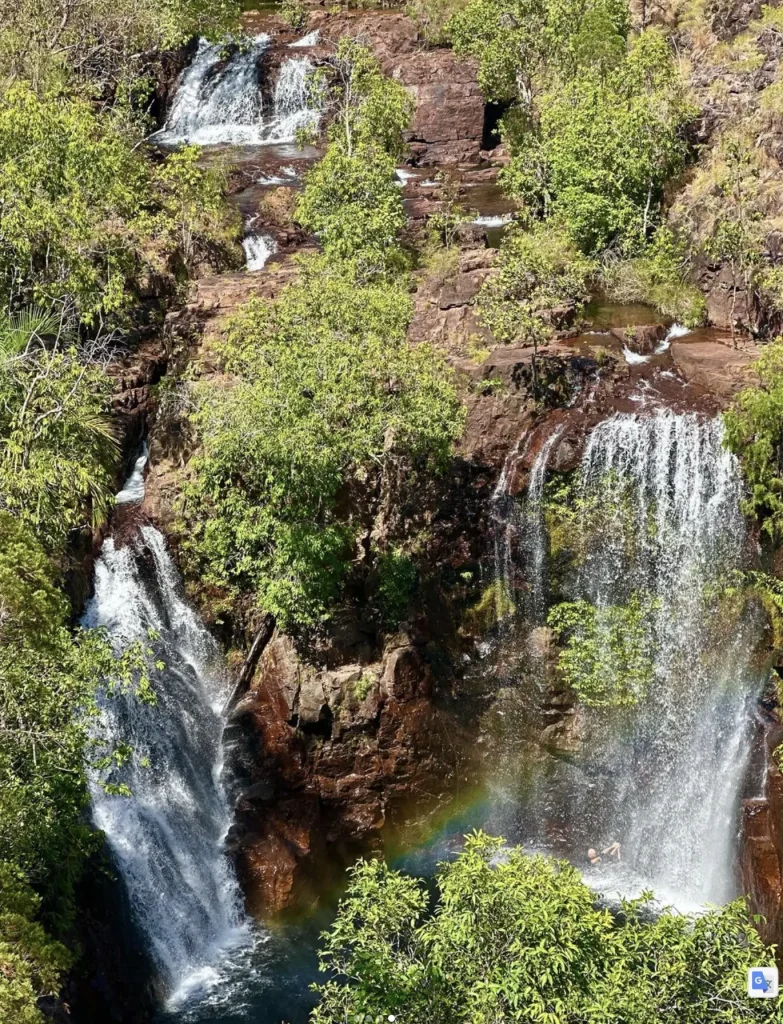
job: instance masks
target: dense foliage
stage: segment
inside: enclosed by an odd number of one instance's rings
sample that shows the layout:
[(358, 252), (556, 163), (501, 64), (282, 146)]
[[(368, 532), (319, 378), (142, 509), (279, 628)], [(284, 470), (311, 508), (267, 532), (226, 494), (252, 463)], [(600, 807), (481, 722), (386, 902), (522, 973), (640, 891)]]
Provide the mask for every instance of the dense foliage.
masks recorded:
[(254, 302), (235, 317), (221, 358), (228, 377), (217, 388), (211, 382), (196, 387), (197, 411), (194, 417), (202, 447), (192, 464), (195, 476), (187, 491), (188, 550), (196, 557), (205, 580), (226, 587), (254, 590), (260, 605), (284, 622), (315, 622), (335, 598), (353, 552), (351, 519), (337, 503), (340, 493), (356, 476), (380, 469), (402, 455), (434, 465), (442, 464), (463, 422), (453, 380), (440, 359), (427, 346), (409, 347), (404, 336), (411, 310), (409, 297), (400, 289), (384, 283), (360, 283), (319, 261), (302, 265), (302, 280), (286, 289), (276, 303)]
[(24, 80), (41, 92), (68, 86), (87, 92), (110, 93), (122, 102), (146, 100), (154, 84), (152, 76), (157, 69), (161, 51), (178, 46), (196, 33), (216, 37), (237, 28), (240, 5), (233, 0), (166, 0), (153, 4), (143, 0), (0, 0), (0, 82)]
[(645, 696), (654, 677), (653, 640), (650, 627), (651, 603), (634, 594), (625, 605), (596, 606), (585, 600), (558, 604), (551, 609), (547, 620), (557, 640), (564, 645), (558, 659), (558, 669), (566, 683), (573, 688), (581, 701), (591, 706), (621, 706), (634, 704)]
[(382, 861), (358, 863), (334, 924), (324, 937), (320, 966), (333, 977), (316, 988), (321, 1000), (311, 1017), (313, 1024), (390, 1020), (403, 1024), (472, 1024), (505, 1021), (558, 1024), (734, 1024), (781, 1019), (776, 1001), (746, 998), (747, 967), (774, 963), (773, 951), (763, 945), (754, 929), (743, 899), (693, 918), (658, 908), (649, 895), (623, 903), (618, 915), (596, 905), (594, 894), (570, 864), (505, 848), (502, 840), (477, 833), (467, 837), (464, 851), (454, 861), (440, 866), (433, 901), (424, 882), (389, 869)]
[(765, 531), (775, 538), (779, 537), (783, 523), (783, 477), (781, 473), (783, 434), (783, 339), (778, 338), (763, 350), (753, 368), (758, 376), (758, 384), (744, 389), (723, 416), (726, 446), (739, 457), (749, 490), (745, 504), (747, 513), (759, 515), (763, 522)]
[(86, 509), (96, 525), (105, 517), (118, 453), (112, 427), (106, 415), (111, 385), (100, 362), (90, 361), (90, 352), (80, 349), (67, 321), (57, 314), (32, 310), (0, 318), (0, 505), (15, 516), (52, 551), (62, 550), (70, 530), (83, 526)]
[(0, 300), (13, 306), (57, 300), (71, 302), (85, 323), (96, 325), (124, 313), (149, 277), (178, 276), (180, 271), (209, 255), (210, 246), (228, 247), (234, 222), (224, 212), (219, 181), (195, 167), (192, 149), (175, 155), (158, 167), (144, 158), (111, 115), (100, 116), (85, 100), (41, 99), (25, 85), (16, 85), (0, 98)]
[(575, 312), (588, 297), (587, 282), (594, 265), (580, 253), (567, 233), (548, 224), (538, 224), (530, 231), (514, 230), (507, 235), (501, 248), (499, 273), (488, 280), (479, 297), (479, 317), (499, 342), (533, 347), (533, 374), (536, 370), (535, 358), (539, 344), (552, 335), (554, 329)]
[(365, 277), (402, 270), (406, 261), (398, 237), (406, 222), (401, 196), (394, 180), (395, 159), (400, 155), (403, 130), (407, 127), (411, 114), (411, 100), (404, 88), (383, 75), (377, 61), (367, 48), (352, 40), (342, 39), (331, 62), (329, 74), (320, 80), (324, 96), (324, 113), (330, 120), (328, 131), (329, 144), (325, 156), (308, 174), (303, 192), (297, 204), (296, 218), (305, 227), (318, 235), (329, 262), (341, 261), (353, 263), (353, 272)]

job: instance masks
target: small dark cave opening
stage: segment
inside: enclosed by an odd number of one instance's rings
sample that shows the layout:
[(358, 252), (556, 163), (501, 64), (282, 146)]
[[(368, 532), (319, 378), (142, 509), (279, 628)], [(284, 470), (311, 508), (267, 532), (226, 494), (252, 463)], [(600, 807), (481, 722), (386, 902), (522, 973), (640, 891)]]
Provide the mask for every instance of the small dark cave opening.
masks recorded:
[(494, 149), (500, 142), (500, 121), (510, 108), (510, 102), (487, 102), (484, 107), (484, 118), (481, 143), (482, 150), (487, 151)]

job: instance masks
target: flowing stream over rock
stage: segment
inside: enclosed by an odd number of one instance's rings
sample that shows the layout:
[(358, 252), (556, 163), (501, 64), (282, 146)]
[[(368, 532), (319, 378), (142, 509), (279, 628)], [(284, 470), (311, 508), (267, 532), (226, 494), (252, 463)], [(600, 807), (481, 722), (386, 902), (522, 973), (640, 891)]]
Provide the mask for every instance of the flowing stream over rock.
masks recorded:
[[(720, 420), (662, 410), (646, 415), (614, 415), (590, 433), (578, 473), (576, 520), (570, 524), (568, 542), (578, 556), (561, 581), (561, 600), (584, 601), (604, 612), (638, 599), (645, 610), (644, 642), (651, 665), (649, 684), (633, 707), (580, 707), (578, 713), (579, 750), (559, 759), (522, 811), (523, 833), (545, 848), (551, 839), (585, 868), (585, 849), (621, 842), (622, 863), (603, 861), (586, 876), (600, 891), (634, 894), (651, 887), (662, 900), (686, 909), (730, 899), (737, 891), (733, 862), (736, 847), (738, 802), (747, 780), (755, 702), (763, 682), (763, 670), (752, 661), (760, 626), (752, 612), (732, 612), (717, 597), (732, 571), (741, 568), (746, 541), (744, 520), (740, 512), (741, 483), (735, 459), (723, 447)], [(508, 543), (516, 544), (533, 594), (516, 603), (527, 609), (527, 633), (540, 622), (547, 599), (546, 533), (541, 508), (545, 466), (559, 435), (556, 430), (543, 446), (530, 474), (527, 502), (522, 508), (496, 494), (495, 508), (517, 516), (518, 525), (496, 549), (496, 574), (515, 596)], [(597, 657), (612, 683), (618, 656), (608, 632), (597, 631)]]
[[(109, 782), (129, 787), (131, 796), (108, 795), (95, 777), (91, 784), (94, 825), (103, 830), (126, 886), (134, 916), (157, 968), (168, 999), (174, 1005), (217, 983), (221, 954), (249, 941), (250, 934), (235, 876), (223, 850), (231, 815), (222, 781), (223, 757), (221, 708), (227, 694), (218, 647), (182, 595), (180, 580), (159, 530), (142, 525), (129, 543), (121, 545), (109, 536), (95, 566), (95, 593), (84, 614), (85, 626), (106, 628), (117, 651), (136, 641), (149, 646), (160, 664), (154, 675), (156, 702), (152, 707), (127, 696), (104, 701), (100, 729), (115, 745), (130, 744), (133, 760), (110, 771)], [(136, 501), (143, 495), (143, 487), (135, 486)]]
[(269, 44), (269, 36), (262, 34), (253, 38), (248, 47), (226, 55), (224, 45), (201, 39), (192, 62), (182, 72), (164, 128), (153, 136), (155, 141), (169, 145), (188, 143), (203, 145), (229, 144), (260, 145), (293, 141), (298, 129), (317, 124), (319, 119), (318, 96), (309, 83), (313, 64), (308, 57), (287, 58), (280, 66), (274, 92), (273, 109), (267, 114), (264, 109), (259, 61)]

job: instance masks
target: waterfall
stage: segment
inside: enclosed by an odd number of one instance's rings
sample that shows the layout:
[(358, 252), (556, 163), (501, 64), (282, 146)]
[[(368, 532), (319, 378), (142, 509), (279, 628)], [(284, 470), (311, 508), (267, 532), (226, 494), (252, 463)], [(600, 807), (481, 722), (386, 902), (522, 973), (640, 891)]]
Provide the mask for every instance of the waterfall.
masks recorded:
[(224, 143), (257, 143), (263, 132), (263, 104), (257, 64), (259, 58), (269, 44), (269, 36), (261, 34), (253, 38), (249, 47), (226, 57), (223, 45), (200, 39), (193, 61), (182, 73), (164, 129), (153, 137), (158, 141), (173, 144), (185, 142), (206, 145)]
[(269, 117), (265, 117), (259, 73), (259, 59), (269, 45), (269, 36), (261, 34), (253, 38), (248, 46), (226, 56), (224, 45), (201, 39), (192, 62), (181, 74), (174, 99), (164, 128), (153, 136), (154, 141), (170, 145), (193, 143), (202, 145), (231, 144), (259, 145), (292, 141), (299, 128), (317, 124), (320, 115), (318, 97), (309, 83), (313, 65), (309, 58), (288, 58), (280, 67), (274, 98), (274, 108)]
[(315, 126), (319, 119), (319, 101), (311, 83), (313, 67), (312, 61), (308, 58), (290, 58), (281, 65), (276, 85), (274, 101), (274, 121), (270, 128), (269, 141), (291, 141), (298, 130)]
[[(514, 605), (513, 549), (517, 543), (523, 553), (528, 572), (529, 597), (527, 601), (530, 620), (538, 622), (545, 613), (546, 590), (545, 569), (547, 540), (543, 512), (543, 492), (549, 458), (563, 430), (562, 425), (546, 438), (531, 468), (526, 498), (522, 508), (508, 489), (514, 470), (529, 448), (532, 438), (523, 436), (519, 439), (507, 458), (493, 496), (493, 519), (495, 523), (494, 568), (495, 579), (501, 584), (503, 592), (497, 599), (507, 609)], [(525, 448), (519, 452), (524, 439)]]
[[(517, 767), (500, 787), (524, 785), (516, 816), (527, 841), (572, 857), (598, 891), (634, 895), (651, 888), (661, 900), (686, 910), (731, 899), (737, 892), (735, 860), (740, 801), (749, 779), (756, 702), (767, 673), (756, 657), (762, 626), (757, 612), (725, 597), (725, 582), (744, 565), (747, 541), (745, 521), (740, 511), (742, 486), (736, 459), (723, 447), (721, 420), (658, 409), (646, 415), (618, 414), (600, 423), (590, 432), (575, 480), (568, 529), (558, 542), (571, 550), (572, 562), (558, 561), (558, 579), (551, 581), (542, 498), (547, 465), (562, 428), (555, 429), (541, 448), (530, 473), (527, 498), (521, 505), (508, 495), (508, 483), (523, 441), (511, 452), (492, 502), (496, 528), (495, 570), (520, 612), (515, 633), (508, 628), (507, 659), (535, 625), (544, 621), (552, 589), (558, 601), (586, 601), (599, 610), (622, 607), (637, 598), (645, 607), (644, 642), (650, 654), (650, 680), (632, 707), (578, 707), (577, 728), (569, 725), (568, 757), (544, 755), (533, 780)], [(530, 734), (528, 706), (540, 691), (545, 724), (552, 720), (548, 684), (539, 691), (523, 660), (517, 713), (503, 705), (505, 728), (503, 771), (513, 764), (508, 753)], [(604, 848), (616, 840), (621, 844), (621, 863), (605, 858), (595, 869), (587, 864), (587, 847)], [(620, 680), (617, 658), (604, 633), (594, 636), (610, 678)], [(532, 596), (520, 600), (513, 589), (512, 566), (515, 555)]]
[(148, 450), (146, 442), (134, 464), (131, 474), (120, 492), (116, 495), (115, 500), (117, 505), (136, 503), (141, 501), (144, 496), (144, 472), (148, 459)]
[(316, 29), (306, 35), (297, 41), (289, 44), (289, 48), (303, 48), (316, 46), (318, 43), (320, 35), (320, 30)]
[(605, 743), (595, 754), (595, 765), (608, 781), (610, 797), (604, 815), (605, 838), (622, 840), (630, 887), (647, 885), (677, 903), (723, 902), (735, 893), (733, 866), (738, 804), (749, 761), (754, 702), (764, 679), (752, 660), (759, 627), (751, 615), (722, 624), (714, 601), (726, 573), (740, 567), (745, 541), (745, 523), (740, 513), (741, 483), (735, 458), (723, 448), (721, 420), (660, 411), (648, 416), (617, 415), (598, 425), (590, 435), (581, 466), (581, 493), (583, 508), (596, 501), (612, 511), (598, 538), (592, 541), (583, 522), (584, 561), (577, 573), (571, 597), (587, 599), (599, 607), (625, 603), (634, 592), (651, 600), (650, 636), (654, 670), (648, 696), (625, 716), (615, 709), (592, 715), (596, 736), (605, 733)]
[(95, 593), (84, 614), (84, 626), (106, 628), (117, 651), (137, 640), (150, 646), (160, 664), (153, 681), (157, 700), (152, 707), (125, 696), (105, 700), (101, 712), (100, 732), (116, 744), (128, 744), (133, 750), (133, 760), (110, 771), (108, 781), (129, 787), (131, 796), (107, 795), (96, 776), (91, 781), (93, 823), (104, 832), (129, 895), (133, 913), (172, 1004), (219, 982), (216, 964), (222, 952), (249, 941), (238, 885), (222, 846), (232, 818), (221, 779), (223, 760), (221, 708), (226, 696), (220, 654), (213, 639), (183, 597), (179, 578), (161, 534), (151, 526), (142, 526), (133, 542), (121, 546), (108, 537), (95, 567)]
[(259, 234), (250, 234), (243, 239), (242, 243), (246, 258), (246, 266), (249, 271), (255, 271), (263, 269), (269, 259), (277, 250), (277, 244), (271, 236)]

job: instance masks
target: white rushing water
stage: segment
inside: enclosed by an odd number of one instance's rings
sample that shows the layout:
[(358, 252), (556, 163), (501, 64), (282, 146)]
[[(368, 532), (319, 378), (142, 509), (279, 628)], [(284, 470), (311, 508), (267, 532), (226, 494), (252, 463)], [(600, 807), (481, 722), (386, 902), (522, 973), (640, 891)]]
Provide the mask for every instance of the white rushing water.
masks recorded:
[[(739, 800), (749, 762), (753, 709), (763, 679), (752, 660), (759, 624), (744, 617), (721, 624), (714, 598), (726, 573), (740, 567), (747, 527), (740, 512), (741, 482), (735, 458), (723, 448), (721, 420), (660, 410), (649, 416), (617, 415), (598, 425), (590, 435), (581, 466), (583, 499), (604, 501), (613, 512), (598, 544), (586, 543), (587, 556), (579, 572), (573, 596), (587, 598), (599, 607), (626, 603), (633, 593), (652, 601), (650, 635), (654, 675), (647, 695), (600, 752), (601, 769), (611, 775), (611, 800), (605, 812), (606, 829), (624, 845), (631, 889), (647, 884), (681, 905), (725, 901), (735, 893), (733, 862)], [(594, 717), (611, 721), (611, 712)]]
[(312, 62), (307, 58), (288, 58), (280, 68), (275, 89), (273, 109), (267, 112), (264, 108), (258, 61), (269, 45), (269, 36), (261, 34), (253, 38), (248, 46), (225, 56), (224, 45), (201, 39), (192, 62), (182, 72), (164, 128), (153, 137), (158, 142), (171, 145), (190, 143), (202, 145), (231, 144), (259, 145), (292, 141), (298, 129), (317, 124), (319, 117), (318, 96), (311, 86)]
[(642, 364), (647, 362), (651, 359), (653, 355), (661, 355), (669, 349), (672, 341), (685, 336), (691, 333), (690, 329), (679, 324), (674, 323), (669, 329), (665, 337), (659, 343), (651, 354), (640, 354), (633, 351), (625, 344), (622, 350), (625, 360), (629, 365)]
[(280, 68), (276, 84), (274, 102), (274, 118), (269, 130), (268, 141), (280, 142), (293, 140), (298, 130), (316, 127), (320, 117), (319, 96), (312, 86), (313, 65), (309, 58), (292, 58), (285, 61)]
[(545, 577), (547, 540), (544, 519), (543, 494), (549, 458), (563, 430), (562, 426), (557, 428), (545, 439), (531, 467), (525, 503), (521, 505), (508, 490), (516, 468), (529, 449), (532, 438), (529, 434), (518, 439), (506, 460), (492, 498), (492, 515), (495, 525), (494, 553), (495, 575), (504, 590), (497, 597), (499, 610), (516, 604), (514, 589), (514, 550), (518, 547), (523, 554), (527, 570), (527, 617), (533, 622), (538, 622), (545, 614), (547, 589)]
[(320, 35), (320, 30), (316, 29), (303, 37), (294, 43), (289, 44), (290, 48), (303, 48), (316, 46), (318, 43)]
[[(574, 760), (555, 760), (520, 808), (527, 838), (544, 846), (553, 833), (599, 891), (633, 896), (651, 888), (661, 900), (687, 911), (731, 899), (738, 892), (734, 863), (741, 797), (748, 780), (756, 701), (766, 675), (754, 658), (761, 627), (754, 614), (718, 600), (728, 574), (742, 567), (747, 528), (740, 510), (742, 486), (736, 459), (722, 446), (721, 420), (660, 409), (645, 415), (618, 414), (597, 425), (588, 438), (579, 472), (577, 515), (566, 542), (576, 553), (576, 564), (559, 583), (565, 600), (586, 600), (601, 610), (626, 605), (637, 596), (648, 610), (643, 632), (651, 660), (651, 680), (635, 706), (624, 708), (579, 708), (581, 746)], [(530, 476), (527, 504), (515, 510), (496, 491), (494, 507), (510, 524), (510, 551), (496, 547), (496, 573), (509, 585), (519, 576), (534, 592), (533, 601), (513, 595), (517, 606), (526, 609), (522, 632), (543, 621), (549, 597), (547, 541), (541, 506), (546, 469), (559, 435), (556, 429), (540, 450)], [(595, 869), (586, 864), (587, 847), (601, 848), (620, 842), (622, 863), (606, 858)], [(623, 672), (612, 646), (599, 650), (611, 678)]]
[(271, 236), (260, 234), (253, 234), (245, 237), (242, 242), (246, 258), (246, 266), (248, 271), (257, 271), (263, 269), (269, 259), (278, 249), (277, 243)]
[(148, 450), (146, 442), (134, 464), (131, 474), (120, 491), (115, 498), (116, 505), (142, 502), (145, 493), (144, 472), (148, 459)]
[(129, 763), (111, 770), (107, 781), (129, 787), (131, 796), (108, 795), (96, 776), (91, 780), (92, 814), (96, 827), (103, 830), (127, 889), (134, 917), (157, 967), (171, 1004), (177, 1004), (218, 982), (220, 955), (250, 940), (239, 888), (223, 848), (231, 817), (221, 778), (223, 763), (221, 708), (228, 692), (217, 645), (182, 595), (180, 580), (160, 532), (144, 525), (133, 542), (119, 547), (111, 536), (105, 542), (95, 568), (95, 593), (84, 614), (85, 627), (104, 627), (117, 651), (136, 641), (151, 647), (164, 667), (154, 672), (155, 705), (149, 706), (127, 696), (103, 701), (100, 729), (114, 744), (129, 744), (134, 754)]

